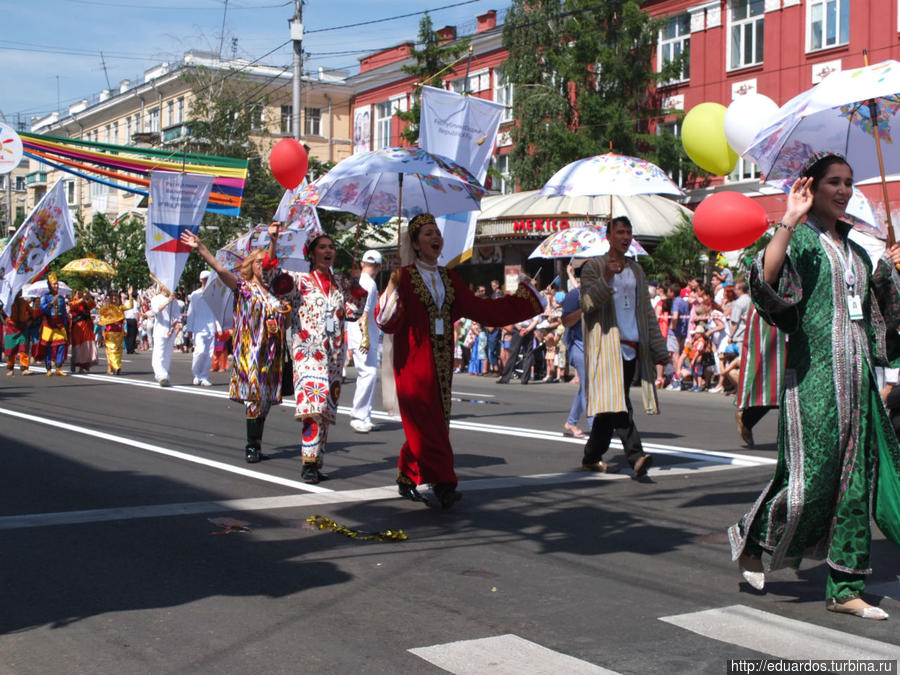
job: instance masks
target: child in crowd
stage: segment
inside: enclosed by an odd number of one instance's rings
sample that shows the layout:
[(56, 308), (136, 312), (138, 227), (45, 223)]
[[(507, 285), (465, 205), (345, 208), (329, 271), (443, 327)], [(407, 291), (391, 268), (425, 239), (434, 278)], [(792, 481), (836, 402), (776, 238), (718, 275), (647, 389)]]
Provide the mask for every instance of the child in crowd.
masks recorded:
[(705, 321), (699, 321), (695, 327), (688, 343), (685, 347), (685, 356), (681, 379), (692, 378), (692, 392), (705, 391), (704, 365), (703, 360), (707, 345)]
[(230, 330), (220, 330), (215, 333), (213, 360), (211, 370), (215, 372), (223, 372), (227, 370), (228, 366), (228, 344), (232, 331)]

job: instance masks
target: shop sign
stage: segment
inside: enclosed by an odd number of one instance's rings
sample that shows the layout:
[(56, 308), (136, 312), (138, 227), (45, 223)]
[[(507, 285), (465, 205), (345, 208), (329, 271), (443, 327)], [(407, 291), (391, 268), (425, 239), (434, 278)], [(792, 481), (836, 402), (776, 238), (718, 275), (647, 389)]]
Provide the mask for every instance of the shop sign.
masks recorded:
[(562, 230), (569, 229), (570, 225), (568, 219), (557, 219), (530, 218), (526, 219), (519, 219), (514, 221), (513, 232), (556, 232)]

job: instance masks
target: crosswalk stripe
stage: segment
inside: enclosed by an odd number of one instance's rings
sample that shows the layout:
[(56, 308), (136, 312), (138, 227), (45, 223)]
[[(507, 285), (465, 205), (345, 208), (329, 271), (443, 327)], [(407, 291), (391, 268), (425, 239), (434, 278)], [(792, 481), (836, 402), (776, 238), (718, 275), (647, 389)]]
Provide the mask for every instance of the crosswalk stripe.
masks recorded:
[[(783, 659), (799, 660), (804, 659), (900, 659), (900, 646), (875, 640), (786, 617), (741, 605), (726, 607), (660, 618), (660, 620), (709, 638), (733, 644)], [(846, 617), (847, 621), (859, 621), (853, 617)]]
[(459, 675), (519, 675), (524, 672), (533, 675), (558, 675), (563, 672), (572, 675), (618, 675), (616, 672), (547, 648), (513, 634), (507, 634), (492, 637), (459, 641), (407, 650), (438, 667)]

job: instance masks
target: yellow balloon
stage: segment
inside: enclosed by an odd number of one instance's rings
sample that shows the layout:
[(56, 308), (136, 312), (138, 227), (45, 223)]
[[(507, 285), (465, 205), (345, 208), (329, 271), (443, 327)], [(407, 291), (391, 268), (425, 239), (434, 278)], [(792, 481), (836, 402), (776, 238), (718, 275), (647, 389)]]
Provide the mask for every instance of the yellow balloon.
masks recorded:
[(689, 157), (700, 167), (713, 174), (726, 175), (732, 171), (738, 159), (738, 155), (730, 148), (724, 130), (724, 119), (727, 108), (719, 103), (706, 102), (694, 106), (684, 118), (682, 128), (682, 143)]

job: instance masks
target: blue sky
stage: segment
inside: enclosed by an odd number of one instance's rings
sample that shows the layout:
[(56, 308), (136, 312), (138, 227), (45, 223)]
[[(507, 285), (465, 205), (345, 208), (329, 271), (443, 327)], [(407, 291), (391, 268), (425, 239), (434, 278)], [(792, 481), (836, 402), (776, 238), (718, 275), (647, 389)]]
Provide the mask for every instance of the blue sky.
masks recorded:
[[(63, 107), (107, 88), (107, 79), (114, 89), (123, 78), (138, 81), (144, 70), (163, 61), (176, 61), (189, 49), (218, 52), (221, 40), (223, 56), (256, 59), (289, 39), (288, 19), (293, 15), (294, 0), (227, 0), (207, 0), (13, 0), (6, 3), (0, 36), (0, 109), (9, 122), (50, 113), (61, 103)], [(304, 68), (314, 70), (321, 66), (356, 71), (360, 56), (416, 37), (422, 14), (336, 30), (322, 30), (430, 10), (434, 27), (466, 24), (490, 9), (503, 10), (509, 3), (505, 0), (308, 0), (303, 6), (304, 51), (310, 54)], [(287, 44), (259, 62), (283, 67), (291, 63), (291, 46)]]

